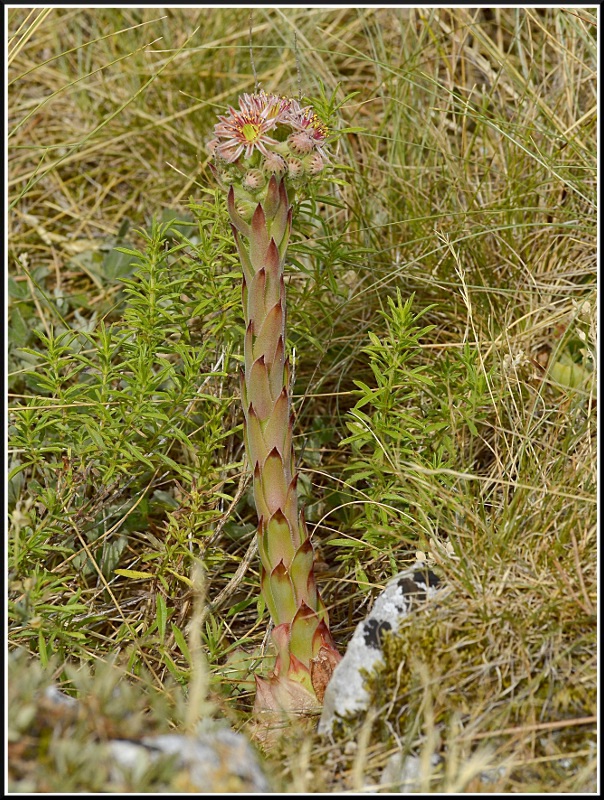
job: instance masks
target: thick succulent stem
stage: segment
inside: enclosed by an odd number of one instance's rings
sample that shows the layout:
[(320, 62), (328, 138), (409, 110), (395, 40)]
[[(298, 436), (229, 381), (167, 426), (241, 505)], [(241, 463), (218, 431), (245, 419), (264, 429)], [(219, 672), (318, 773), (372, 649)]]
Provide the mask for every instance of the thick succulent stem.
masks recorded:
[(228, 208), (243, 273), (243, 307), (246, 326), (241, 391), (244, 411), (246, 449), (253, 473), (254, 494), (258, 515), (258, 541), (261, 563), (261, 590), (274, 623), (273, 640), (278, 651), (274, 672), (268, 679), (257, 678), (256, 710), (305, 710), (322, 702), (325, 687), (339, 657), (329, 630), (327, 610), (318, 593), (313, 568), (313, 549), (302, 511), (298, 510), (297, 481), (293, 451), (289, 361), (286, 355), (286, 302), (283, 270), (292, 224), (292, 212), (285, 183), (300, 191), (321, 173), (329, 161), (325, 148), (328, 131), (311, 107), (302, 107), (298, 101), (260, 91), (253, 95), (243, 94), (239, 99), (239, 111), (231, 107), (214, 128), (215, 138), (207, 145), (216, 160), (212, 168), (219, 184), (228, 190)]
[(237, 210), (233, 186), (229, 189), (228, 206), (243, 273), (243, 307), (245, 320), (244, 365), (241, 376), (241, 390), (245, 422), (245, 444), (253, 475), (254, 496), (258, 515), (258, 544), (261, 562), (261, 590), (274, 623), (273, 638), (278, 654), (274, 673), (269, 680), (258, 679), (257, 706), (264, 708), (304, 709), (317, 705), (334, 666), (340, 658), (329, 630), (327, 611), (317, 589), (313, 568), (313, 549), (302, 511), (298, 510), (297, 481), (292, 444), (292, 423), (289, 361), (285, 353), (286, 335), (286, 297), (283, 271), (292, 222), (292, 209), (288, 200), (285, 178), (278, 182), (273, 174), (268, 184), (264, 201), (257, 204), (248, 224)]

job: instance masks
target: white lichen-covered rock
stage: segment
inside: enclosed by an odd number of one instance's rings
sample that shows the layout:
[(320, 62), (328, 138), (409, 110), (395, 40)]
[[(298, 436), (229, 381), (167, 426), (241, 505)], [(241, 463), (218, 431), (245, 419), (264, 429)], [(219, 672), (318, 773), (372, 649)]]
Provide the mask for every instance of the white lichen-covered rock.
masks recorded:
[(413, 567), (400, 573), (391, 580), (375, 601), (372, 610), (365, 620), (359, 623), (348, 645), (345, 655), (334, 671), (325, 693), (323, 709), (318, 729), (322, 735), (331, 734), (335, 723), (366, 710), (370, 696), (365, 688), (363, 671), (369, 672), (382, 660), (381, 639), (383, 632), (390, 630), (397, 631), (401, 622), (420, 601), (431, 597), (436, 593), (439, 582), (437, 576), (422, 564), (418, 563)]
[(116, 770), (127, 771), (132, 775), (143, 772), (161, 756), (174, 756), (176, 768), (185, 773), (188, 790), (194, 790), (205, 793), (270, 793), (271, 789), (260, 767), (258, 759), (246, 738), (241, 734), (226, 728), (216, 726), (210, 730), (201, 732), (194, 736), (171, 734), (145, 737), (138, 741), (112, 740), (107, 743), (110, 756), (114, 761)]

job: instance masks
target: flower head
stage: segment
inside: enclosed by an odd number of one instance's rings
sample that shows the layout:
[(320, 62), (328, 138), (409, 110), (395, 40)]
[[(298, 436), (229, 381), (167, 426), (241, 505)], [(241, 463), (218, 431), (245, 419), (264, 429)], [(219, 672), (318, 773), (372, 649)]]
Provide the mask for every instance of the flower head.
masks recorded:
[(253, 111), (249, 112), (237, 111), (231, 107), (228, 115), (218, 117), (221, 121), (215, 126), (215, 136), (219, 143), (214, 146), (213, 155), (228, 162), (235, 162), (245, 151), (245, 157), (250, 158), (256, 149), (264, 155), (268, 154), (267, 146), (277, 142), (267, 134), (275, 127), (273, 120), (267, 120), (259, 112)]
[(233, 163), (244, 153), (248, 160), (257, 149), (263, 156), (268, 156), (270, 146), (278, 142), (268, 134), (285, 121), (284, 114), (289, 109), (290, 101), (262, 90), (255, 94), (243, 94), (239, 99), (239, 111), (230, 106), (228, 114), (219, 116), (220, 121), (215, 127), (215, 139), (207, 146), (212, 154), (226, 162)]
[[(327, 155), (323, 149), (329, 132), (327, 126), (322, 122), (314, 111), (311, 106), (302, 108), (297, 100), (292, 100), (286, 114), (287, 121), (297, 133), (292, 136), (292, 141), (297, 144), (310, 139), (316, 151), (320, 153), (323, 158), (327, 159)], [(305, 134), (305, 139), (300, 135)]]
[(227, 114), (219, 116), (219, 120), (214, 129), (214, 137), (206, 146), (215, 160), (217, 173), (226, 185), (235, 185), (249, 194), (250, 200), (257, 200), (257, 193), (263, 190), (266, 184), (264, 176), (287, 176), (294, 188), (300, 188), (318, 175), (329, 162), (325, 147), (328, 130), (310, 106), (302, 107), (297, 99), (282, 97), (261, 90), (253, 94), (245, 93), (239, 97), (238, 110), (230, 106)]
[(262, 88), (258, 93), (254, 94), (244, 93), (239, 99), (239, 106), (243, 113), (257, 113), (267, 120), (273, 120), (275, 125), (284, 121), (284, 114), (290, 107), (292, 101), (284, 97), (280, 97), (274, 94), (267, 94)]

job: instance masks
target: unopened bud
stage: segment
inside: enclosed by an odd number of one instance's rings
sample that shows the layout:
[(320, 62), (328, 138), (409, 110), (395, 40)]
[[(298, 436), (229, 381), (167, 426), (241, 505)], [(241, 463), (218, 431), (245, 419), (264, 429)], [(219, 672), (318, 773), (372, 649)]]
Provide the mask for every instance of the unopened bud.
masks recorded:
[(325, 163), (322, 157), (319, 153), (313, 153), (304, 158), (304, 165), (308, 173), (312, 175), (315, 175), (321, 172), (325, 168)]
[(312, 138), (307, 132), (295, 132), (290, 135), (287, 140), (290, 150), (296, 155), (303, 155), (311, 153), (314, 148), (314, 143)]
[(243, 186), (248, 189), (253, 191), (261, 188), (266, 184), (266, 180), (262, 172), (258, 169), (251, 169), (245, 175), (243, 181)]
[(283, 157), (276, 153), (270, 152), (266, 157), (262, 165), (262, 169), (265, 174), (274, 174), (278, 176), (283, 176), (287, 171), (287, 165)]
[(249, 221), (258, 203), (242, 199), (237, 202), (236, 209), (237, 211), (244, 220)]
[(291, 178), (297, 178), (301, 177), (304, 173), (304, 166), (302, 162), (298, 159), (293, 157), (287, 158), (287, 165), (289, 174)]

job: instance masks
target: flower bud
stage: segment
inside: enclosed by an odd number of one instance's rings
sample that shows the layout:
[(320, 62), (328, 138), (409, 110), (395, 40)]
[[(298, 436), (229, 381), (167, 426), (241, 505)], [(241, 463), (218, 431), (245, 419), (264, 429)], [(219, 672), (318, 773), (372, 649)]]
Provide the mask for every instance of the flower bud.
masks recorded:
[(287, 171), (287, 165), (284, 158), (278, 154), (271, 151), (266, 157), (262, 165), (262, 169), (265, 174), (274, 174), (279, 177), (284, 175)]
[(295, 132), (290, 135), (287, 140), (291, 152), (296, 155), (303, 155), (311, 153), (314, 148), (314, 142), (311, 136), (307, 132), (301, 131), (303, 132)]
[(266, 180), (262, 172), (258, 169), (251, 169), (246, 172), (243, 181), (243, 186), (247, 189), (253, 191), (264, 187)]
[(302, 177), (304, 174), (304, 166), (301, 160), (295, 157), (291, 157), (287, 159), (287, 165), (289, 176), (294, 179)]
[(239, 199), (236, 205), (236, 209), (240, 216), (246, 221), (250, 221), (254, 211), (256, 209), (257, 203), (249, 200)]
[(325, 168), (325, 162), (319, 153), (311, 153), (303, 159), (304, 166), (308, 174), (313, 175), (319, 174)]

